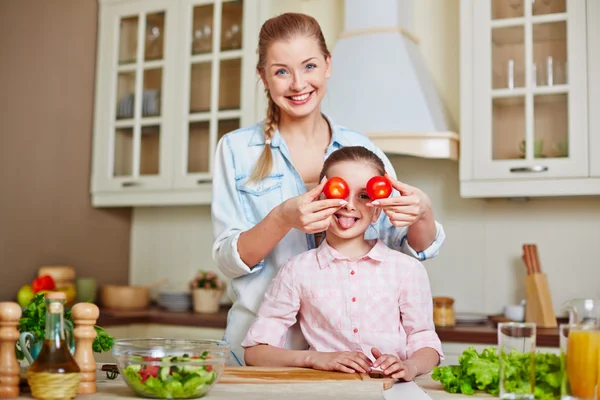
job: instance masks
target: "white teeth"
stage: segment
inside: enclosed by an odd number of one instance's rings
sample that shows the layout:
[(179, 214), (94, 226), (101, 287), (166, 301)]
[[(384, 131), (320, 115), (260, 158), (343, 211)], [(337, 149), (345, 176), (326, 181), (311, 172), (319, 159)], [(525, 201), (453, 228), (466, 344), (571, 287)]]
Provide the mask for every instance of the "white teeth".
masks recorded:
[(297, 96), (291, 96), (292, 100), (297, 101), (301, 101), (306, 100), (309, 96), (311, 94), (303, 94), (305, 95)]

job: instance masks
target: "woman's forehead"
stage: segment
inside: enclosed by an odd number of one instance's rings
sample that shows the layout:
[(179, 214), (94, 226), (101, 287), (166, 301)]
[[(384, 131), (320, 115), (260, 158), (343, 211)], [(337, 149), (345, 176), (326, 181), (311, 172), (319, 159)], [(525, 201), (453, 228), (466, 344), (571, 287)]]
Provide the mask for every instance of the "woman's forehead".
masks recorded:
[(315, 39), (302, 36), (297, 36), (287, 40), (279, 40), (272, 43), (269, 47), (267, 54), (267, 58), (270, 63), (294, 64), (297, 63), (299, 64), (308, 59), (314, 57), (322, 58), (319, 46)]

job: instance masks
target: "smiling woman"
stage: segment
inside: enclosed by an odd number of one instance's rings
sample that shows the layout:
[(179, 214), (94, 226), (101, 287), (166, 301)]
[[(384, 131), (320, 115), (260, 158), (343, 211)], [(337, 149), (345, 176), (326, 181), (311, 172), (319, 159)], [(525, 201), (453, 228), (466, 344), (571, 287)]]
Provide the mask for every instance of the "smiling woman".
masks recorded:
[[(365, 239), (379, 239), (390, 247), (420, 260), (435, 257), (445, 237), (442, 226), (435, 221), (429, 197), (421, 191), (397, 181), (393, 167), (385, 155), (364, 135), (337, 125), (327, 116), (321, 113), (320, 107), (331, 71), (331, 56), (318, 23), (314, 18), (303, 14), (286, 13), (270, 19), (263, 24), (259, 35), (257, 72), (264, 84), (268, 103), (266, 119), (255, 125), (228, 133), (219, 140), (214, 161), (212, 219), (214, 236), (213, 257), (222, 272), (232, 280), (228, 290), (234, 302), (229, 314), (225, 338), (230, 343), (234, 359), (240, 364), (244, 364), (244, 350), (241, 343), (258, 310), (269, 283), (288, 259), (310, 249), (316, 249), (321, 242), (321, 235), (332, 225), (341, 220), (350, 223), (343, 208), (351, 201), (352, 193), (333, 199), (323, 199), (321, 195), (328, 179), (319, 177), (325, 161), (334, 151), (347, 146), (361, 146), (373, 152), (384, 164), (375, 174), (387, 176), (394, 189), (391, 197), (377, 200), (379, 204), (365, 203), (370, 213), (377, 207), (380, 215), (374, 222), (369, 216)], [(286, 348), (306, 349), (307, 342), (295, 324), (290, 329), (284, 344)]]

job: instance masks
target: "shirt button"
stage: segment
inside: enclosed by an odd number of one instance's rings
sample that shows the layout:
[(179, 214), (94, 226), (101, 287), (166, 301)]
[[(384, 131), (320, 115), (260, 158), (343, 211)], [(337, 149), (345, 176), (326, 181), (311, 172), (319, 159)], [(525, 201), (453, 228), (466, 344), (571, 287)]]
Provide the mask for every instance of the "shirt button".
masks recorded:
[(351, 275), (354, 275), (355, 273), (355, 272), (353, 269), (351, 272)]
[(352, 299), (352, 302), (356, 302), (356, 297), (352, 297), (351, 301)]
[(355, 327), (353, 330), (354, 333), (357, 333), (358, 331), (357, 327), (356, 329)]

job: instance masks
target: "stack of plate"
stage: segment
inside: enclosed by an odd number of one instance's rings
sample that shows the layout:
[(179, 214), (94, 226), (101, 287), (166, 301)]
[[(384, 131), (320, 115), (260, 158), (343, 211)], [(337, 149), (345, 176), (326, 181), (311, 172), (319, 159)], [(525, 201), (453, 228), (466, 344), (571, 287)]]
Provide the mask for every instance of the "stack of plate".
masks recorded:
[(186, 311), (192, 308), (192, 299), (190, 291), (164, 291), (159, 294), (158, 302), (159, 306), (171, 311)]

